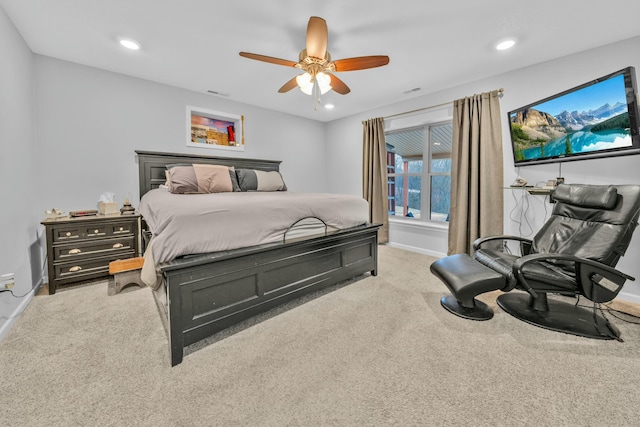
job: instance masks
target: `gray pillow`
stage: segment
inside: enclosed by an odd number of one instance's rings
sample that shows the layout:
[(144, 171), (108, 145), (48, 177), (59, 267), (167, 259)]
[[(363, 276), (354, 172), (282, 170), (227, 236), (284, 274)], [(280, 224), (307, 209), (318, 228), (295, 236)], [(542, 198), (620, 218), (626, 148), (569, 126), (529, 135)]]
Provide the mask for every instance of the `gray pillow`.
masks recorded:
[(287, 188), (280, 173), (277, 171), (266, 171), (251, 169), (236, 169), (236, 173), (241, 191), (286, 191)]
[(231, 179), (233, 192), (238, 192), (242, 191), (239, 185), (238, 178), (236, 174), (235, 168), (232, 166), (230, 167), (229, 168), (230, 177)]

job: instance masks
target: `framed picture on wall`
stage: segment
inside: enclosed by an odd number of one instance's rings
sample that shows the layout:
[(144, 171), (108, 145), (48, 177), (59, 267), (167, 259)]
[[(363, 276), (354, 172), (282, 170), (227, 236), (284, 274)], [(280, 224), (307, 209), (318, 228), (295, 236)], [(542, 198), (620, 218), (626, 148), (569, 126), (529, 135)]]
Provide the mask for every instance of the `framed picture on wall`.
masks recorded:
[(210, 110), (192, 106), (187, 106), (186, 112), (187, 116), (187, 146), (228, 150), (244, 151), (244, 116)]

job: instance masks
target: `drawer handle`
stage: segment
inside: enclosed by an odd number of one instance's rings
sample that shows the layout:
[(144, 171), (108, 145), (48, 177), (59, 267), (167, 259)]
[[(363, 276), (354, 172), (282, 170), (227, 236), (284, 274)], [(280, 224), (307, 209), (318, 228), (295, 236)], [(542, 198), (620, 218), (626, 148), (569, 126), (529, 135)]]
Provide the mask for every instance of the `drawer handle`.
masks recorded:
[(124, 231), (124, 227), (119, 227), (119, 231)]
[(115, 249), (118, 248), (122, 248), (124, 245), (121, 243), (117, 243), (113, 245), (114, 250)]
[(72, 235), (72, 233), (71, 232), (67, 232), (66, 235), (68, 237)]
[(81, 250), (76, 248), (77, 249), (73, 249), (69, 250), (68, 254), (72, 255), (73, 254), (77, 254), (81, 253)]
[(99, 229), (95, 229), (94, 232), (94, 234), (98, 234), (99, 233)]
[(81, 266), (74, 266), (69, 269), (70, 272), (77, 272), (83, 269), (82, 268)]

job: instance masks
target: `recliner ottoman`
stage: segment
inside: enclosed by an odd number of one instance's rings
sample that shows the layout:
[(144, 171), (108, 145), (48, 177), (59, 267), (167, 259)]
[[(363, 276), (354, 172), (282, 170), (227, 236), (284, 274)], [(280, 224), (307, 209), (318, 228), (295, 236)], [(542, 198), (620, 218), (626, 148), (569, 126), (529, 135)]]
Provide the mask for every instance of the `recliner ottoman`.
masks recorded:
[(430, 271), (440, 279), (453, 294), (441, 298), (441, 303), (443, 307), (452, 313), (467, 319), (478, 320), (490, 320), (493, 316), (493, 310), (484, 303), (474, 298), (479, 294), (504, 288), (506, 284), (506, 278), (493, 270), (476, 261), (466, 254), (455, 254), (435, 261), (430, 267)]

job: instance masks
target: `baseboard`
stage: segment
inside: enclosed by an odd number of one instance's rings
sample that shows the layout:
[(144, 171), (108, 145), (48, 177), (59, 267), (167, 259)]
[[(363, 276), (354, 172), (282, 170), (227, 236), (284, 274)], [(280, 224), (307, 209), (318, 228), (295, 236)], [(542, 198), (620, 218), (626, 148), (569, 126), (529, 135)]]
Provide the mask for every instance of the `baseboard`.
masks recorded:
[(629, 293), (622, 291), (621, 291), (616, 298), (617, 299), (624, 300), (624, 301), (633, 303), (640, 304), (640, 296), (636, 294)]
[(18, 305), (8, 317), (6, 321), (0, 326), (0, 342), (6, 336), (19, 317), (24, 311), (29, 304), (37, 293), (38, 293), (44, 282), (43, 280), (40, 280), (38, 284), (26, 295), (22, 299), (22, 301)]
[(419, 253), (430, 256), (438, 258), (442, 258), (446, 256), (446, 254), (421, 248), (401, 244), (392, 242), (387, 243), (388, 246), (413, 252)]

